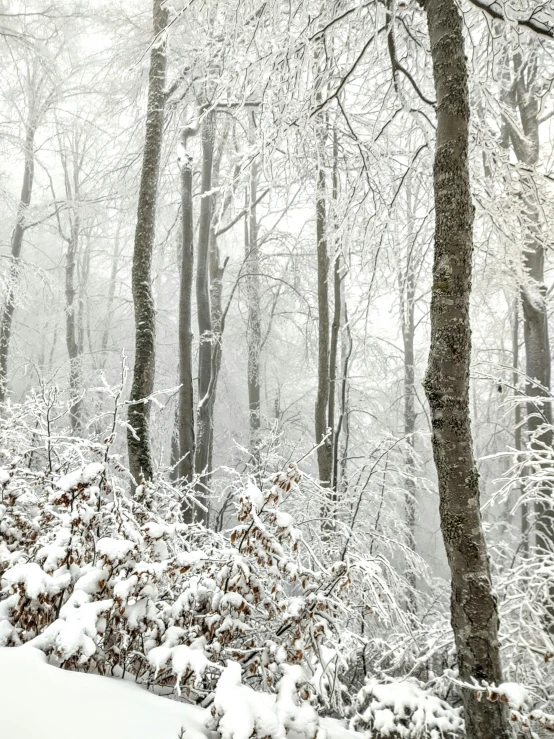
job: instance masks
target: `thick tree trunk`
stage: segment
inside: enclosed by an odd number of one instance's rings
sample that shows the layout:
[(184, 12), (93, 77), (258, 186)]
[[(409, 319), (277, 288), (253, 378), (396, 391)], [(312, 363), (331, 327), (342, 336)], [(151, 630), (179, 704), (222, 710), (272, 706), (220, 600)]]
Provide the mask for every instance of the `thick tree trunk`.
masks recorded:
[[(460, 677), (465, 682), (484, 680), (498, 684), (502, 679), (498, 637), (498, 616), (480, 510), (478, 473), (474, 462), (469, 409), (469, 375), (471, 340), (469, 309), (471, 285), (473, 238), (473, 218), (468, 167), (469, 111), (468, 78), (461, 19), (455, 0), (425, 0), (437, 102), (436, 150), (434, 168), (435, 218), (435, 240), (431, 313), (431, 345), (425, 387), (431, 411), (434, 455), (439, 487), (441, 526), (452, 579), (451, 620), (455, 639)], [(467, 735), (469, 739), (506, 739), (510, 736), (505, 709), (501, 702), (479, 701), (475, 690), (463, 689)]]
[(135, 234), (132, 274), (132, 289), (135, 317), (135, 358), (128, 419), (130, 427), (127, 436), (130, 471), (135, 484), (153, 477), (153, 464), (150, 441), (150, 402), (146, 400), (153, 392), (155, 371), (155, 309), (151, 283), (151, 267), (155, 236), (156, 205), (162, 146), (165, 100), (166, 64), (166, 44), (162, 35), (168, 19), (168, 11), (164, 6), (163, 0), (153, 0), (153, 22), (155, 43), (151, 47), (145, 140)]
[[(204, 502), (211, 472), (209, 468), (212, 428), (212, 405), (209, 394), (212, 371), (212, 355), (213, 345), (209, 274), (209, 253), (212, 211), (212, 174), (214, 147), (214, 113), (210, 111), (206, 113), (201, 125), (202, 149), (202, 166), (201, 197), (196, 282), (196, 291), (199, 338), (198, 405), (197, 412), (197, 431), (195, 465), (197, 480), (196, 490), (199, 501)], [(198, 506), (195, 512), (196, 520), (207, 521), (206, 512)]]
[(12, 234), (11, 243), (11, 259), (9, 280), (0, 323), (0, 403), (5, 402), (8, 384), (8, 362), (16, 297), (20, 271), (20, 260), (25, 229), (25, 220), (26, 212), (30, 204), (33, 184), (35, 155), (34, 148), (35, 125), (31, 120), (27, 125), (25, 143), (25, 160), (23, 180), (15, 227)]
[(192, 344), (193, 340), (192, 323), (192, 292), (194, 265), (193, 234), (192, 171), (192, 158), (186, 152), (188, 130), (184, 129), (182, 136), (184, 159), (181, 163), (181, 214), (182, 236), (179, 309), (179, 380), (180, 386), (178, 398), (178, 450), (177, 479), (190, 483), (193, 477), (195, 444), (194, 421), (194, 395), (192, 361)]
[[(256, 205), (258, 197), (258, 165), (255, 157), (251, 164), (249, 189), (248, 216), (245, 231), (246, 237), (245, 241), (246, 255), (245, 266), (247, 274), (246, 285), (248, 308), (247, 333), (248, 360), (247, 362), (249, 413), (250, 447), (251, 454), (256, 455), (260, 440), (261, 410), (260, 387), (261, 322), (260, 273), (260, 260), (258, 238), (258, 227)], [(249, 139), (252, 145), (255, 140), (255, 115), (253, 111), (249, 111)]]

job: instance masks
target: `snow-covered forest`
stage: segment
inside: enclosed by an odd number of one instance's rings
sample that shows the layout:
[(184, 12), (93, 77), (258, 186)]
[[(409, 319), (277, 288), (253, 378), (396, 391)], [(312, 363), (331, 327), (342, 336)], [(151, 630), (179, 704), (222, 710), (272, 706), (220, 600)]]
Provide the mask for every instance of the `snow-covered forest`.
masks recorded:
[(554, 306), (554, 0), (0, 0), (0, 736), (12, 739), (406, 739), (544, 737), (554, 731), (554, 429), (549, 328)]

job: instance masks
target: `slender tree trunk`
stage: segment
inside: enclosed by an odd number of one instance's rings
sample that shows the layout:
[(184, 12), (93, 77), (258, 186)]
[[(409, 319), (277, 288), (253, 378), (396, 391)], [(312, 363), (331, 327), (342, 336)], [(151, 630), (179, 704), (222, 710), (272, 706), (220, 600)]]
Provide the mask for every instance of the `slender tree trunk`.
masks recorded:
[[(539, 123), (539, 100), (535, 92), (538, 69), (537, 53), (531, 52), (524, 68), (520, 54), (518, 50), (513, 56), (513, 81), (508, 59), (505, 66), (503, 78), (505, 85), (502, 101), (514, 111), (518, 111), (522, 129), (516, 126), (512, 117), (504, 115), (501, 144), (507, 148), (510, 142), (518, 161), (523, 165), (520, 176), (521, 217), (524, 236), (523, 262), (526, 274), (521, 289), (527, 382), (526, 393), (530, 399), (527, 405), (527, 427), (531, 446), (539, 456), (552, 448), (553, 441), (552, 424), (552, 410), (550, 397), (551, 363), (544, 269), (545, 246), (541, 237), (540, 218), (540, 208), (533, 179), (533, 170), (540, 157)], [(546, 549), (551, 549), (554, 538), (553, 513), (551, 505), (542, 499), (536, 506), (538, 517), (536, 531), (537, 544)], [(544, 499), (551, 498), (550, 487), (543, 492)]]
[[(412, 266), (408, 260), (406, 283), (405, 305), (403, 307), (403, 323), (402, 328), (404, 356), (404, 433), (407, 442), (405, 463), (407, 473), (405, 480), (406, 489), (405, 498), (405, 507), (407, 538), (407, 546), (412, 552), (416, 553), (416, 541), (415, 536), (416, 512), (415, 459), (414, 460), (415, 444), (416, 417), (415, 408), (415, 362), (414, 349), (415, 327), (414, 315), (415, 305), (415, 278)], [(417, 582), (416, 572), (411, 564), (407, 569), (406, 575), (411, 591), (409, 598), (410, 609), (415, 610), (414, 594)]]
[[(518, 389), (520, 382), (519, 332), (519, 309), (520, 299), (518, 295), (514, 302), (512, 338), (513, 371), (512, 382), (516, 398), (519, 394)], [(520, 403), (516, 401), (514, 412), (514, 445), (517, 452), (522, 452), (522, 416)], [(521, 531), (524, 551), (529, 552), (529, 513), (527, 503), (521, 504)], [(521, 484), (518, 493), (520, 498), (523, 493), (523, 487)], [(520, 457), (518, 453), (518, 461)]]
[(341, 284), (342, 280), (341, 271), (341, 255), (336, 214), (339, 192), (338, 159), (338, 138), (336, 125), (333, 130), (333, 160), (332, 183), (332, 200), (335, 210), (335, 240), (335, 251), (333, 271), (333, 318), (331, 326), (329, 361), (329, 374), (328, 427), (331, 431), (330, 443), (331, 455), (331, 478), (330, 482), (333, 492), (333, 504), (336, 504), (338, 476), (338, 446), (335, 442), (336, 428), (335, 412), (337, 393), (337, 368), (338, 346), (341, 324)]
[[(197, 431), (195, 465), (197, 480), (196, 491), (200, 502), (204, 501), (211, 471), (209, 465), (212, 429), (212, 405), (209, 394), (212, 371), (212, 351), (213, 347), (212, 324), (209, 282), (209, 253), (212, 211), (212, 174), (214, 147), (214, 131), (215, 121), (213, 112), (207, 112), (201, 124), (202, 150), (202, 171), (200, 216), (196, 281), (196, 291), (199, 337), (198, 407), (197, 412)], [(196, 520), (207, 521), (206, 512), (198, 506), (195, 514)]]
[(111, 266), (106, 305), (106, 314), (103, 332), (101, 342), (101, 365), (104, 369), (107, 359), (107, 352), (113, 320), (113, 308), (115, 297), (117, 275), (119, 266), (120, 244), (120, 225), (118, 225), (115, 237), (113, 248)]
[[(349, 369), (353, 346), (352, 334), (349, 322), (345, 291), (344, 280), (341, 279), (340, 294), (342, 326), (341, 327), (341, 375), (340, 398), (340, 413), (334, 437), (334, 452), (335, 466), (339, 467), (339, 454), (340, 458), (340, 474), (337, 479), (336, 488), (344, 491), (347, 480), (348, 458), (350, 434), (350, 427), (349, 416), (350, 412), (349, 395)], [(344, 440), (341, 455), (340, 453), (339, 444), (342, 436)]]
[(20, 270), (20, 260), (25, 230), (25, 216), (31, 201), (33, 183), (35, 155), (34, 148), (35, 124), (30, 120), (26, 127), (25, 148), (25, 160), (23, 181), (17, 213), (16, 224), (12, 234), (11, 243), (11, 259), (9, 280), (0, 323), (0, 403), (5, 402), (8, 384), (8, 362), (13, 321)]
[[(425, 388), (431, 411), (434, 456), (439, 485), (441, 526), (452, 579), (451, 621), (455, 639), (460, 678), (466, 682), (485, 680), (497, 684), (502, 680), (498, 635), (497, 603), (492, 588), (490, 568), (480, 509), (479, 479), (474, 459), (469, 410), (469, 375), (471, 340), (469, 305), (471, 285), (473, 238), (473, 217), (468, 166), (469, 114), (468, 78), (461, 19), (455, 0), (425, 0), (437, 102), (436, 150), (434, 166), (435, 240), (431, 313), (431, 343)], [(475, 690), (463, 689), (467, 739), (506, 739), (510, 736), (505, 708), (501, 702), (479, 701)]]
[[(210, 227), (209, 262), (210, 295), (213, 338), (210, 390), (209, 389), (211, 428), (208, 458), (208, 470), (213, 471), (213, 459), (215, 424), (214, 416), (218, 382), (222, 359), (223, 321), (223, 309), (222, 305), (223, 291), (223, 280), (227, 259), (221, 265), (216, 225), (213, 213), (219, 208), (218, 217), (219, 222), (233, 201), (233, 190), (227, 193), (219, 207), (216, 194), (212, 198), (212, 215)], [(218, 139), (218, 145), (214, 155), (212, 171), (212, 189), (216, 190), (219, 184), (219, 175), (221, 163), (231, 128), (228, 120)], [(235, 165), (234, 181), (238, 180), (240, 173), (240, 167)], [(222, 521), (219, 512), (216, 523)]]
[(192, 360), (192, 344), (193, 340), (192, 323), (192, 294), (194, 263), (193, 232), (192, 171), (192, 158), (186, 152), (188, 129), (183, 129), (182, 142), (185, 153), (181, 168), (181, 214), (182, 236), (179, 309), (179, 381), (180, 385), (178, 399), (178, 450), (177, 479), (190, 483), (193, 477), (195, 444), (194, 421), (194, 394)]
[(135, 317), (135, 359), (128, 417), (130, 427), (127, 436), (130, 471), (135, 485), (153, 478), (153, 464), (150, 440), (150, 402), (146, 400), (153, 392), (155, 372), (155, 309), (151, 283), (151, 269), (155, 235), (156, 205), (162, 146), (165, 100), (166, 64), (166, 44), (162, 34), (168, 20), (168, 11), (164, 6), (163, 0), (153, 0), (153, 22), (155, 42), (151, 49), (145, 139), (135, 234), (132, 274), (132, 289)]
[[(65, 303), (66, 325), (66, 344), (70, 365), (69, 377), (70, 407), (70, 420), (72, 433), (77, 436), (81, 434), (81, 420), (82, 403), (80, 397), (81, 375), (81, 353), (78, 338), (77, 303), (76, 299), (75, 276), (79, 244), (80, 228), (80, 217), (78, 211), (78, 204), (75, 200), (75, 211), (71, 219), (70, 234), (67, 240), (67, 245), (65, 275)], [(75, 199), (78, 197), (78, 189), (75, 189), (74, 194)]]
[[(260, 382), (261, 326), (260, 269), (260, 259), (258, 239), (258, 227), (256, 205), (258, 194), (258, 169), (257, 158), (253, 159), (250, 170), (248, 213), (245, 231), (246, 237), (245, 241), (246, 253), (245, 267), (247, 272), (246, 285), (248, 308), (247, 335), (248, 359), (247, 363), (249, 412), (250, 452), (256, 456), (260, 440), (261, 410)], [(252, 145), (255, 141), (255, 111), (249, 111), (249, 139)]]
[(212, 426), (210, 436), (210, 445), (208, 461), (208, 469), (213, 471), (214, 423), (214, 415), (217, 386), (221, 367), (223, 331), (222, 318), (223, 276), (225, 269), (225, 262), (221, 265), (216, 233), (212, 223), (210, 238), (210, 294), (212, 321), (214, 340), (214, 349), (212, 353), (211, 379), (210, 388), (210, 416)]
[[(553, 443), (552, 410), (550, 397), (551, 377), (551, 361), (546, 294), (547, 290), (544, 280), (544, 244), (540, 235), (540, 223), (539, 206), (532, 174), (523, 172), (521, 178), (522, 189), (523, 217), (525, 233), (524, 248), (524, 266), (527, 274), (521, 290), (527, 382), (526, 393), (530, 399), (527, 405), (527, 428), (531, 445), (540, 457), (550, 455)], [(536, 544), (546, 550), (552, 550), (554, 538), (553, 513), (552, 504), (546, 500), (551, 498), (552, 486), (548, 485), (543, 492), (542, 497), (536, 504), (537, 519), (536, 532)], [(536, 154), (518, 160), (530, 167), (534, 167), (538, 158), (538, 100), (533, 107), (520, 99), (519, 106), (526, 137), (536, 142)], [(531, 97), (522, 90), (520, 96)], [(552, 464), (547, 458), (546, 465)]]
[[(326, 487), (331, 485), (332, 449), (331, 437), (327, 435), (328, 427), (328, 410), (330, 387), (330, 357), (329, 283), (328, 279), (329, 267), (327, 233), (326, 184), (324, 152), (325, 135), (324, 131), (317, 132), (319, 146), (316, 188), (316, 222), (317, 268), (318, 320), (318, 378), (315, 411), (315, 429), (316, 443), (320, 445), (317, 450), (318, 469), (320, 484)], [(323, 119), (318, 125), (325, 126)]]

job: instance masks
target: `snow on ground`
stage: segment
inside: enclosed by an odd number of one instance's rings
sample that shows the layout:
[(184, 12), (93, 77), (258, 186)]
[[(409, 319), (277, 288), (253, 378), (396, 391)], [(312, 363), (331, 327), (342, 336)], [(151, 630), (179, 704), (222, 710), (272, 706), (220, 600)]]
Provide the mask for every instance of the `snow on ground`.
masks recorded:
[[(181, 730), (185, 728), (184, 739), (217, 739), (219, 734), (208, 730), (204, 725), (210, 714), (206, 710), (155, 695), (128, 681), (64, 670), (48, 664), (45, 654), (37, 649), (26, 647), (0, 648), (0, 736), (4, 739), (179, 739)], [(347, 729), (342, 721), (327, 718), (321, 721), (322, 732), (317, 735), (329, 739), (360, 739), (362, 735)], [(286, 739), (305, 739), (305, 735), (289, 728)], [(244, 723), (245, 716), (239, 716), (231, 734)]]
[(203, 721), (206, 711), (155, 695), (127, 681), (63, 670), (47, 664), (45, 654), (31, 647), (14, 648), (0, 648), (0, 697), (1, 739), (178, 739), (182, 727), (186, 730), (185, 739), (205, 739), (210, 734), (204, 727)]

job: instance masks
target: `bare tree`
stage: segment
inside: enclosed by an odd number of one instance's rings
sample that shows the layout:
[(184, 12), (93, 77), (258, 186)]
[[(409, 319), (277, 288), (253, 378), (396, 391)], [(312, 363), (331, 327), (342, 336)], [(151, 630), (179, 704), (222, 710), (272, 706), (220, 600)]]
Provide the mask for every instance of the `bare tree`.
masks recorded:
[(26, 213), (31, 201), (34, 171), (34, 139), (36, 127), (34, 113), (30, 112), (25, 134), (25, 160), (23, 181), (16, 219), (16, 224), (11, 236), (11, 259), (9, 280), (0, 323), (0, 403), (5, 402), (8, 382), (8, 361), (12, 330), (13, 318), (16, 302), (16, 292), (19, 279), (21, 254), (24, 234), (26, 229), (25, 220)]
[[(455, 639), (460, 678), (467, 682), (484, 680), (497, 684), (501, 682), (502, 674), (499, 648), (497, 603), (492, 588), (490, 568), (480, 509), (479, 477), (474, 460), (469, 408), (469, 374), (471, 343), (469, 304), (471, 288), (473, 237), (473, 213), (469, 177), (468, 154), (470, 117), (467, 68), (461, 18), (455, 0), (427, 0), (425, 4), (430, 40), (437, 105), (436, 149), (434, 167), (435, 217), (434, 261), (431, 312), (431, 343), (425, 388), (431, 410), (434, 454), (439, 486), (441, 525), (451, 576), (451, 621)], [(463, 692), (467, 736), (471, 739), (499, 739), (510, 736), (505, 709), (501, 702), (480, 701), (474, 689), (466, 688)]]
[[(511, 146), (521, 167), (519, 178), (520, 217), (523, 234), (523, 252), (522, 257), (525, 274), (521, 286), (521, 297), (527, 383), (527, 428), (533, 448), (539, 453), (552, 447), (552, 410), (550, 398), (551, 372), (551, 361), (544, 267), (545, 257), (545, 245), (540, 222), (540, 204), (533, 172), (540, 158), (539, 117), (540, 102), (537, 93), (539, 74), (537, 51), (532, 40), (526, 45), (527, 57), (524, 61), (520, 47), (511, 57), (507, 55), (503, 70), (503, 100), (505, 107), (502, 123), (501, 144), (506, 148)], [(551, 506), (540, 500), (537, 504), (537, 543), (546, 549), (551, 548), (554, 535)], [(524, 508), (523, 513), (525, 519), (527, 512)], [(519, 115), (519, 126), (516, 119)]]
[(153, 0), (153, 15), (154, 41), (151, 48), (145, 138), (135, 234), (132, 275), (132, 287), (135, 317), (135, 358), (128, 416), (129, 428), (127, 437), (130, 471), (135, 484), (152, 479), (153, 467), (149, 428), (150, 404), (149, 398), (154, 390), (155, 364), (155, 310), (151, 282), (152, 256), (155, 238), (156, 206), (163, 134), (164, 112), (166, 97), (165, 89), (166, 73), (166, 42), (163, 35), (168, 19), (168, 11), (163, 0)]
[[(209, 273), (209, 255), (212, 209), (212, 171), (213, 165), (215, 113), (209, 109), (204, 115), (201, 125), (202, 161), (201, 197), (197, 257), (196, 292), (199, 338), (197, 430), (195, 464), (195, 472), (197, 476), (197, 493), (200, 500), (204, 501), (211, 470), (209, 465), (212, 429), (212, 407), (210, 392), (210, 386), (212, 375), (212, 354), (213, 344)], [(206, 512), (198, 505), (197, 520), (207, 520)]]
[(27, 68), (27, 74), (24, 80), (27, 103), (27, 115), (25, 123), (25, 136), (23, 145), (24, 159), (24, 170), (19, 202), (17, 208), (16, 221), (11, 238), (11, 258), (8, 284), (0, 320), (0, 403), (5, 401), (8, 384), (8, 364), (16, 299), (21, 267), (21, 255), (25, 233), (29, 225), (26, 218), (32, 195), (35, 165), (35, 135), (42, 118), (54, 100), (54, 89), (45, 94), (45, 87), (51, 87), (47, 81), (48, 75), (39, 56)]
[(192, 157), (187, 151), (187, 140), (198, 130), (186, 126), (181, 133), (182, 152), (180, 164), (181, 178), (181, 224), (182, 228), (179, 309), (179, 375), (178, 432), (179, 459), (177, 467), (177, 478), (190, 483), (193, 477), (195, 444), (194, 423), (194, 395), (192, 361), (193, 334), (192, 329), (192, 291), (194, 267), (192, 181)]
[(318, 446), (317, 455), (319, 478), (322, 485), (327, 486), (331, 485), (332, 465), (332, 445), (328, 427), (328, 419), (330, 384), (330, 346), (329, 281), (328, 231), (326, 191), (325, 149), (327, 122), (325, 116), (319, 114), (316, 134), (318, 142), (316, 184), (316, 233), (317, 267), (318, 325), (318, 364), (317, 391), (315, 409), (315, 435)]
[[(250, 166), (250, 180), (246, 206), (248, 210), (248, 217), (245, 221), (245, 241), (246, 255), (245, 259), (246, 279), (246, 288), (248, 307), (247, 332), (247, 342), (248, 358), (247, 362), (248, 384), (250, 447), (251, 452), (255, 454), (260, 441), (259, 437), (261, 421), (260, 384), (260, 360), (262, 336), (260, 294), (260, 260), (258, 234), (257, 209), (256, 205), (258, 197), (258, 164), (256, 156)], [(255, 142), (255, 114), (253, 110), (248, 112), (249, 120), (249, 141), (252, 146)]]

